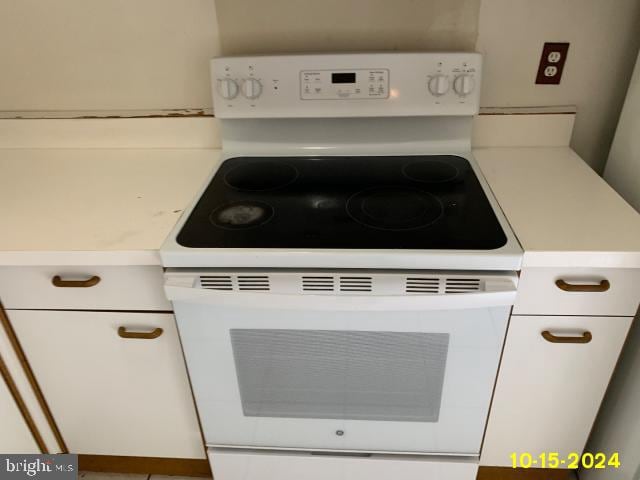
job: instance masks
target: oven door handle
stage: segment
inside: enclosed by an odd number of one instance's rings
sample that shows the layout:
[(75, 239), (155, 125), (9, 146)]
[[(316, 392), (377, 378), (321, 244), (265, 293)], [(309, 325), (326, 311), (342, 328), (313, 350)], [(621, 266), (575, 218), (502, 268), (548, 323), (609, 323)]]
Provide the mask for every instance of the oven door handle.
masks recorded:
[(385, 296), (369, 295), (324, 295), (302, 294), (298, 295), (263, 292), (234, 292), (169, 285), (165, 285), (165, 291), (170, 301), (249, 309), (302, 310), (349, 311), (391, 311), (456, 310), (485, 308), (514, 305), (516, 293), (516, 285), (506, 282), (504, 289), (477, 293), (436, 294), (428, 295), (389, 295)]

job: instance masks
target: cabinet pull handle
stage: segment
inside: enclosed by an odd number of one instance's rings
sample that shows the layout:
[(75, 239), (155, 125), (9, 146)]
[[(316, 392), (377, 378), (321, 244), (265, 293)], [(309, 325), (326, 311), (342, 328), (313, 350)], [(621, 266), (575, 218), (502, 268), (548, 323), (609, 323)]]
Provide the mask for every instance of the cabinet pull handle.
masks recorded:
[(547, 341), (551, 343), (581, 344), (585, 344), (590, 343), (593, 337), (590, 331), (584, 331), (581, 336), (559, 336), (553, 335), (550, 331), (546, 330), (541, 333), (542, 337)]
[(101, 278), (95, 275), (88, 279), (84, 280), (64, 280), (59, 276), (57, 275), (52, 278), (52, 284), (56, 287), (62, 287), (69, 288), (67, 287), (78, 288), (85, 288), (92, 287), (96, 285), (100, 282)]
[(148, 332), (138, 332), (128, 331), (126, 327), (122, 326), (118, 328), (118, 334), (121, 338), (130, 339), (153, 339), (157, 338), (162, 335), (164, 329), (158, 327)]
[(607, 280), (602, 280), (597, 284), (571, 284), (561, 279), (560, 279), (555, 282), (557, 287), (564, 291), (571, 292), (605, 292), (610, 289), (610, 282)]

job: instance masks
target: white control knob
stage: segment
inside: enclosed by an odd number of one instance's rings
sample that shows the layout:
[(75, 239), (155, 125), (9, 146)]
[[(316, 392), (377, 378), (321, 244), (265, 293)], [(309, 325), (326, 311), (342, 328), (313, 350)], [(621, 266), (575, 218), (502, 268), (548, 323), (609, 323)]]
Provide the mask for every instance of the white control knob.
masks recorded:
[(464, 97), (470, 94), (474, 91), (475, 87), (475, 81), (472, 75), (465, 74), (461, 74), (455, 78), (453, 87), (455, 92), (460, 96)]
[(445, 75), (438, 74), (433, 76), (429, 79), (428, 86), (429, 91), (432, 95), (437, 96), (441, 96), (445, 94), (449, 91), (450, 85), (448, 77)]
[(243, 81), (242, 87), (242, 94), (248, 99), (254, 99), (259, 97), (262, 92), (262, 85), (260, 81), (254, 78), (248, 78)]
[(225, 99), (232, 99), (236, 97), (239, 90), (238, 85), (235, 80), (228, 78), (218, 79), (217, 86), (218, 93)]

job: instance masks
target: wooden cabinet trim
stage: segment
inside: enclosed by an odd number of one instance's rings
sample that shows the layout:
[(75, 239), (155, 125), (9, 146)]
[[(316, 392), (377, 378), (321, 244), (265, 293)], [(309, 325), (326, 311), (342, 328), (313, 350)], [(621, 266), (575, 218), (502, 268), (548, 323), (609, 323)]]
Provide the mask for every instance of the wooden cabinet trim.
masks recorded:
[(49, 453), (38, 429), (30, 413), (27, 408), (25, 403), (4, 361), (0, 355), (0, 375), (4, 380), (10, 393), (14, 400), (38, 447), (42, 453)]
[[(20, 363), (37, 400), (54, 435), (57, 443), (62, 453), (67, 453), (68, 450), (49, 407), (30, 366), (13, 328), (1, 303), (0, 304), (0, 322)], [(39, 446), (43, 453), (48, 453), (42, 437), (37, 428), (31, 416), (27, 410), (25, 404), (12, 379), (9, 377), (11, 385), (5, 376), (5, 369), (7, 376), (9, 373), (0, 357), (0, 362), (3, 369), (3, 376), (17, 403), (24, 416), (25, 414), (29, 417), (29, 421), (25, 415), (25, 420), (29, 426)], [(16, 393), (20, 399), (20, 402), (16, 397)]]
[(170, 475), (177, 476), (210, 477), (212, 476), (208, 460), (204, 459), (193, 459), (148, 457), (91, 455), (80, 454), (78, 457), (79, 465), (79, 470), (84, 471), (118, 473)]
[[(80, 454), (79, 459), (79, 469), (83, 471), (117, 473), (142, 474), (173, 475), (200, 477), (212, 477), (209, 462), (204, 459), (193, 459), (121, 456), (89, 455)], [(515, 469), (508, 467), (497, 467), (479, 466), (477, 480), (539, 480), (543, 478), (547, 480), (567, 480), (575, 478), (573, 471), (565, 469)]]
[(576, 478), (573, 470), (561, 469), (548, 469), (532, 468), (528, 469), (505, 467), (498, 467), (480, 466), (478, 471), (477, 480), (563, 480), (571, 480)]

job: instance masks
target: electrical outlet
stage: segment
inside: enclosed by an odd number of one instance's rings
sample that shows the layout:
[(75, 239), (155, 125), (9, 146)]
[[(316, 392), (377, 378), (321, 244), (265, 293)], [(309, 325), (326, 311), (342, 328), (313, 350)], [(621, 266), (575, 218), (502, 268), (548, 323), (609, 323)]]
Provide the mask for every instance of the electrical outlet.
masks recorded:
[(543, 48), (535, 84), (559, 84), (568, 53), (569, 43), (545, 43)]

